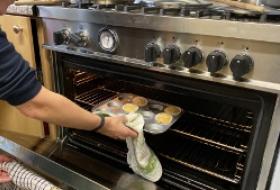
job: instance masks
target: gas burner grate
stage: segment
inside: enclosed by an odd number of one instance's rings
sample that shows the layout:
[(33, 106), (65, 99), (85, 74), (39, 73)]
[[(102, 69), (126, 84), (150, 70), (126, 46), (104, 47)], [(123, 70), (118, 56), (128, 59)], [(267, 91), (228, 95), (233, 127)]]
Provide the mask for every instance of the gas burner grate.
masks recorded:
[(161, 9), (160, 11), (160, 15), (175, 16), (181, 16), (180, 13), (181, 13), (181, 9), (179, 8), (164, 8), (166, 9)]
[(209, 6), (211, 5), (203, 6), (198, 6), (188, 5), (176, 8), (169, 8), (157, 6), (149, 6), (139, 3), (141, 4), (96, 4), (90, 5), (92, 6), (87, 5), (89, 9), (94, 10), (106, 11), (110, 11), (125, 12), (135, 14), (142, 14), (164, 16), (172, 16), (187, 17), (191, 17), (205, 19), (209, 19), (222, 20), (220, 19), (236, 21), (253, 22), (265, 22), (276, 23), (280, 21), (280, 10), (273, 9), (269, 9), (263, 13), (229, 7)]
[(146, 14), (160, 14), (161, 10), (161, 8), (157, 7), (144, 7), (143, 9), (143, 13)]
[(96, 4), (92, 5), (89, 9), (100, 10), (114, 10), (115, 8), (115, 4)]
[(272, 9), (268, 9), (264, 12), (263, 13), (259, 12), (241, 9), (233, 8), (216, 8), (218, 7), (211, 9), (208, 11), (212, 12), (212, 16), (219, 15), (220, 15), (222, 19), (230, 20), (235, 21), (254, 22), (262, 22), (260, 23), (267, 22), (274, 23), (280, 21), (280, 10)]

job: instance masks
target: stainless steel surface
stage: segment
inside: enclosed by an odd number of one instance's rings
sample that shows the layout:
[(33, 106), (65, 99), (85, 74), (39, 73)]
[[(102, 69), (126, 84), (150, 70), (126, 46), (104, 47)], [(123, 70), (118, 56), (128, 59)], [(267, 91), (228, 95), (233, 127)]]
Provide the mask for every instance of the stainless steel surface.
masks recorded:
[[(265, 188), (268, 177), (271, 167), (271, 165), (276, 146), (276, 143), (278, 140), (280, 132), (280, 120), (279, 116), (280, 112), (279, 99), (275, 106), (275, 112), (274, 112), (270, 129), (269, 136), (267, 141), (264, 155), (263, 159), (262, 168), (259, 179), (258, 184), (257, 190), (264, 190)], [(270, 92), (278, 94), (280, 97), (280, 89), (278, 84), (273, 84), (257, 81), (252, 81), (245, 83), (240, 83), (232, 81), (218, 81), (221, 79), (217, 79), (212, 81), (221, 82), (229, 85), (242, 87), (243, 88), (249, 88), (257, 90)], [(121, 59), (117, 56), (112, 56), (108, 57), (107, 54), (98, 53), (94, 53), (90, 55), (86, 55), (86, 57), (107, 61), (112, 60), (116, 63), (130, 65), (131, 67), (131, 63), (136, 63), (132, 66), (136, 67), (154, 70), (158, 69), (151, 66), (149, 66), (138, 60), (130, 59)], [(192, 78), (203, 79), (203, 77), (200, 78), (195, 75), (190, 74), (192, 73), (187, 74), (185, 73), (182, 75), (182, 73), (178, 71), (162, 70), (162, 69), (158, 72), (164, 72), (172, 74), (192, 77)], [(59, 52), (70, 53), (64, 48), (60, 49), (55, 46), (44, 46), (55, 52)], [(82, 56), (84, 55), (81, 53), (77, 53), (73, 52), (72, 54)]]
[(118, 4), (127, 3), (133, 3), (133, 0), (93, 0), (93, 3), (101, 5)]
[[(280, 32), (280, 24), (245, 22), (222, 20), (206, 19), (202, 19), (182, 17), (177, 17), (153, 15), (144, 15), (141, 13), (136, 14), (124, 12), (120, 13), (113, 11), (96, 11), (84, 9), (76, 9), (57, 7), (52, 7), (38, 6), (39, 13), (38, 16), (44, 18), (50, 18), (68, 21), (74, 21), (91, 24), (101, 24), (109, 26), (121, 26), (123, 27), (145, 29), (156, 31), (174, 32), (177, 33), (201, 35), (209, 36), (224, 37), (238, 39), (261, 41), (266, 42), (279, 43), (280, 41), (277, 34)], [(222, 29), (222, 31), (217, 29), (217, 28)]]
[[(58, 31), (64, 28), (70, 29), (74, 33), (84, 29), (89, 35), (89, 42), (84, 51), (89, 53), (82, 53), (82, 56), (86, 56), (93, 57), (97, 53), (101, 53), (102, 57), (115, 58), (126, 60), (135, 60), (144, 64), (144, 49), (147, 44), (151, 42), (155, 42), (159, 44), (162, 49), (170, 44), (176, 44), (180, 49), (182, 53), (192, 46), (197, 47), (202, 50), (203, 56), (203, 62), (191, 68), (200, 72), (196, 74), (192, 73), (185, 69), (181, 72), (189, 73), (192, 77), (203, 78), (207, 80), (224, 82), (231, 81), (237, 85), (243, 86), (248, 84), (257, 83), (268, 82), (268, 85), (262, 85), (266, 88), (277, 88), (280, 79), (278, 75), (280, 55), (280, 42), (277, 34), (278, 32), (273, 30), (280, 27), (279, 25), (274, 25), (254, 23), (249, 23), (225, 21), (220, 21), (188, 18), (162, 17), (163, 20), (168, 19), (173, 19), (178, 20), (178, 25), (181, 21), (194, 22), (183, 33), (179, 31), (173, 32), (166, 32), (163, 26), (169, 27), (171, 23), (160, 23), (162, 28), (156, 28), (163, 31), (147, 30), (137, 28), (138, 23), (142, 21), (133, 17), (141, 15), (129, 15), (121, 13), (111, 15), (103, 12), (96, 11), (80, 10), (82, 12), (86, 11), (93, 17), (89, 23), (85, 16), (85, 22), (72, 22), (65, 18), (65, 20), (56, 20), (62, 18), (57, 16), (57, 19), (43, 19), (44, 25), (48, 28), (46, 36), (47, 45), (53, 46), (53, 32)], [(253, 58), (255, 66), (252, 72), (244, 77), (248, 79), (246, 83), (236, 83), (232, 78), (232, 73), (228, 64), (219, 72), (221, 75), (214, 77), (209, 75), (206, 60), (207, 55), (215, 50), (219, 50), (225, 52), (230, 62), (237, 54), (248, 54)], [(115, 53), (104, 55), (98, 44), (98, 34), (100, 29), (107, 26), (110, 29), (114, 30), (119, 35), (119, 45)], [(128, 21), (134, 18), (135, 28), (127, 27), (119, 27), (121, 22)], [(44, 16), (54, 18), (53, 13), (63, 13), (65, 9), (60, 8), (61, 10), (52, 11)], [(95, 24), (91, 21), (97, 21), (96, 23), (103, 18), (103, 24)], [(275, 34), (278, 38), (273, 39), (273, 43), (268, 39)], [(201, 32), (192, 31), (194, 27), (199, 27)], [(144, 16), (146, 21), (150, 20), (153, 16)], [(39, 12), (50, 10), (47, 8), (43, 7)], [(235, 35), (234, 39), (227, 31), (231, 31)], [(263, 34), (266, 34), (264, 39), (257, 39)], [(223, 33), (215, 28), (223, 28)], [(255, 37), (250, 32), (256, 32), (255, 39), (251, 40)], [(179, 30), (183, 27), (175, 27), (173, 29)], [(56, 48), (63, 50), (63, 45)], [(163, 63), (161, 57), (157, 62)], [(224, 22), (223, 26), (215, 25)], [(146, 27), (152, 26), (152, 24), (147, 23)], [(127, 18), (118, 18), (125, 15)], [(217, 33), (213, 36), (212, 30)], [(110, 23), (110, 19), (115, 21)], [(158, 71), (162, 68), (156, 68)], [(199, 34), (191, 34), (196, 32)], [(205, 33), (204, 35), (198, 33)], [(71, 10), (76, 11), (76, 9)]]
[(275, 190), (279, 188), (280, 184), (280, 179), (279, 181), (280, 177), (280, 154), (278, 154), (278, 156), (275, 169), (273, 174), (272, 183), (270, 189), (271, 190)]
[[(279, 103), (280, 91), (280, 78), (278, 77), (280, 69), (280, 41), (278, 35), (280, 31), (280, 25), (276, 23), (259, 23), (238, 21), (216, 20), (156, 15), (147, 15), (124, 12), (72, 9), (56, 7), (39, 7), (39, 16), (43, 18), (44, 25), (46, 29), (46, 43), (45, 48), (55, 52), (60, 52), (109, 62), (113, 64), (118, 64), (174, 75), (219, 83), (236, 87), (244, 88), (268, 92), (279, 95), (276, 103), (269, 134), (267, 141), (257, 188), (257, 190), (264, 190), (267, 183), (273, 157), (280, 132), (280, 107)], [(171, 70), (168, 66), (158, 67), (144, 61), (144, 50), (146, 45), (151, 42), (156, 42), (161, 48), (161, 50), (171, 44), (177, 45), (180, 49), (182, 53), (191, 47), (196, 47), (202, 50), (204, 59), (202, 64), (199, 64), (191, 69), (184, 68), (181, 70)], [(255, 64), (253, 72), (247, 75), (245, 80), (241, 82), (234, 80), (228, 65), (215, 76), (210, 75), (205, 62), (207, 55), (215, 50), (219, 50), (225, 52), (230, 62), (236, 54), (247, 54), (253, 58)], [(84, 48), (68, 45), (54, 45), (53, 40), (53, 33), (62, 29), (68, 29), (73, 32), (80, 30), (88, 31), (89, 37), (89, 42), (88, 46)], [(99, 47), (97, 38), (99, 30), (104, 27), (108, 27), (119, 35), (119, 45), (115, 53), (107, 53), (102, 51)], [(157, 63), (163, 63), (162, 58), (158, 58)], [(178, 62), (182, 67), (182, 61)], [(243, 151), (239, 149), (233, 151)], [(224, 148), (230, 148), (225, 145)], [(214, 144), (214, 142), (207, 142)]]
[(217, 77), (212, 77), (208, 72), (198, 74), (192, 73), (187, 69), (182, 70), (178, 71), (174, 70), (171, 70), (166, 67), (153, 67), (152, 65), (146, 64), (143, 60), (132, 58), (124, 57), (116, 55), (109, 55), (105, 53), (91, 52), (90, 54), (79, 51), (70, 51), (63, 46), (59, 47), (60, 46), (54, 46), (44, 45), (45, 48), (53, 51), (65, 53), (69, 53), (75, 55), (91, 58), (99, 60), (112, 62), (129, 66), (147, 69), (149, 70), (181, 76), (210, 81), (214, 82), (223, 83), (228, 85), (237, 86), (244, 88), (253, 89), (263, 91), (271, 92), (276, 94), (280, 93), (280, 84), (276, 83), (266, 82), (254, 80), (251, 80), (247, 82), (237, 82), (233, 80), (231, 76), (221, 78)]
[(263, 159), (261, 171), (258, 183), (257, 190), (263, 190), (266, 188), (267, 182), (267, 178), (268, 180), (270, 170), (273, 169), (271, 166), (273, 159), (273, 157), (276, 151), (276, 147), (278, 140), (279, 142), (280, 128), (280, 116), (279, 118), (280, 111), (280, 107), (279, 103), (280, 99), (279, 100), (280, 95), (279, 93), (278, 98), (275, 107), (274, 113), (272, 119), (272, 121), (268, 138), (266, 145), (264, 154)]
[(50, 160), (45, 157), (17, 144), (10, 140), (4, 137), (0, 137), (0, 149), (5, 152), (11, 155), (20, 161), (27, 165), (33, 169), (38, 172), (46, 175), (49, 177), (75, 189), (89, 189), (104, 190), (109, 189), (104, 186), (93, 181), (80, 174), (73, 171), (55, 162)]
[[(108, 188), (106, 189), (119, 190), (142, 189), (149, 190), (163, 190), (159, 186), (153, 183), (143, 179), (136, 175), (127, 173), (101, 161), (96, 159), (91, 156), (87, 156), (76, 151), (74, 146), (74, 149), (65, 147), (64, 149), (58, 150), (53, 154), (52, 158), (55, 160), (60, 160), (57, 162), (61, 163), (61, 162), (71, 166), (78, 166), (83, 172), (87, 174), (98, 182), (103, 184)], [(77, 190), (87, 190), (92, 188), (80, 188)]]
[(276, 8), (280, 8), (280, 4), (279, 0), (262, 0), (262, 3), (266, 5), (267, 6), (273, 7)]
[[(155, 0), (154, 2), (153, 0), (153, 5), (163, 8), (180, 8), (187, 5), (208, 5), (206, 4), (210, 5), (211, 3), (207, 1), (201, 0)], [(150, 3), (148, 0), (147, 3)]]

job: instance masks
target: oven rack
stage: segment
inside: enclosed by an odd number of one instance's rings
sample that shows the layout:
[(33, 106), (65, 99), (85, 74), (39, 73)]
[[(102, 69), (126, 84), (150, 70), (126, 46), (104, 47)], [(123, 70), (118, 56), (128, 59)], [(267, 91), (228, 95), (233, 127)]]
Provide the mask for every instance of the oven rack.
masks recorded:
[(87, 84), (95, 80), (96, 78), (93, 76), (89, 76), (87, 77), (82, 78), (84, 79), (76, 80), (74, 81), (74, 85), (77, 87)]
[[(150, 139), (147, 139), (149, 144), (165, 165), (168, 166), (171, 161), (182, 166), (193, 170), (198, 172), (203, 173), (222, 180), (235, 184), (239, 184), (242, 178), (244, 170), (244, 164), (242, 164), (238, 156), (238, 155), (229, 154), (226, 152), (218, 151), (220, 152), (214, 151), (211, 155), (211, 150), (207, 149), (201, 149), (201, 145), (196, 146), (195, 143), (188, 148), (188, 143), (183, 144), (181, 148), (175, 150), (171, 150), (170, 147), (163, 151), (164, 144), (159, 144), (158, 140), (154, 141)], [(82, 135), (77, 134), (73, 133), (70, 143), (85, 149), (85, 144), (88, 148), (87, 149), (101, 155), (118, 162), (124, 164), (126, 159), (126, 152), (127, 150), (124, 144), (120, 145), (117, 141), (103, 137), (99, 135), (94, 135), (95, 139), (89, 138), (91, 137), (86, 138)], [(184, 160), (184, 154), (189, 154), (188, 157), (194, 160), (192, 161), (188, 161)], [(194, 163), (203, 157), (205, 163)], [(115, 156), (116, 156), (121, 160), (116, 160)], [(205, 154), (205, 150), (207, 150), (207, 154)], [(173, 155), (169, 153), (173, 151)], [(79, 131), (78, 133), (85, 134)], [(204, 152), (201, 155), (200, 152)], [(220, 167), (222, 169), (216, 169)]]
[[(160, 156), (168, 160), (190, 169), (215, 177), (234, 184), (239, 184), (242, 178), (244, 171), (244, 160), (242, 159), (244, 155), (240, 154), (236, 154), (213, 148), (208, 147), (203, 144), (199, 144), (199, 142), (187, 140), (183, 138), (180, 138), (172, 133), (163, 135), (165, 137), (159, 137), (151, 139), (148, 139), (148, 141)], [(168, 138), (165, 141), (170, 143), (160, 143), (164, 138)], [(177, 144), (179, 146), (173, 146)]]
[[(204, 114), (199, 113), (190, 111), (187, 112), (190, 114), (199, 117), (202, 119), (204, 119), (211, 120), (211, 121), (219, 123), (221, 126), (234, 129), (235, 130), (243, 131), (244, 132), (251, 133), (251, 131), (253, 127), (252, 125), (247, 125), (241, 124), (226, 120), (214, 117), (209, 116)], [(249, 115), (245, 117), (250, 117), (252, 119)]]
[(98, 78), (94, 75), (87, 72), (75, 71), (75, 73), (73, 79), (73, 84), (77, 87), (87, 84), (97, 79)]
[(99, 88), (95, 88), (95, 89), (88, 91), (77, 96), (73, 99), (78, 103), (82, 103), (81, 104), (89, 106), (93, 106), (92, 107), (97, 105), (104, 101), (106, 101), (115, 97), (117, 94), (116, 92), (108, 90), (109, 89)]
[(236, 175), (238, 174), (234, 175), (234, 178), (227, 177), (211, 171), (197, 166), (191, 164), (187, 162), (184, 162), (173, 157), (167, 155), (161, 154), (159, 154), (163, 157), (167, 159), (175, 162), (179, 164), (195, 170), (209, 175), (226, 181), (236, 184), (240, 183), (241, 177), (242, 176)]
[(210, 146), (212, 146), (218, 149), (221, 149), (230, 152), (239, 154), (240, 153), (245, 153), (247, 150), (247, 146), (241, 146), (245, 148), (239, 148), (232, 146), (230, 146), (226, 144), (215, 141), (201, 136), (195, 135), (194, 135), (191, 133), (181, 131), (177, 129), (169, 129), (172, 131), (181, 135), (194, 139), (194, 140)]
[(169, 129), (174, 133), (178, 134), (182, 136), (199, 142), (220, 149), (230, 152), (238, 154), (242, 154), (246, 152), (248, 148), (247, 146), (249, 138), (250, 133), (244, 131), (236, 130), (231, 127), (225, 127), (216, 119), (214, 123), (208, 121), (208, 118), (202, 119), (198, 114), (194, 114), (187, 111), (184, 115), (184, 117), (172, 127)]
[[(169, 130), (187, 138), (189, 138), (206, 145), (219, 149), (237, 154), (246, 153), (247, 149), (248, 138), (246, 134), (250, 134), (251, 130), (252, 126), (243, 125), (228, 121), (189, 111), (188, 110), (184, 116), (187, 120), (192, 118), (198, 121), (197, 123), (204, 122), (204, 126), (197, 126), (192, 123), (190, 124), (181, 123), (177, 123)], [(75, 101), (81, 105), (81, 106), (90, 111), (92, 110), (92, 108), (105, 101), (115, 98), (118, 92), (110, 90), (106, 88), (95, 88), (75, 97)], [(234, 135), (226, 135), (229, 131), (234, 131)], [(209, 129), (217, 128), (220, 132), (213, 130)], [(203, 130), (207, 131), (209, 133), (203, 133)], [(221, 133), (221, 130), (224, 131), (224, 134)], [(212, 121), (215, 124), (211, 124)]]

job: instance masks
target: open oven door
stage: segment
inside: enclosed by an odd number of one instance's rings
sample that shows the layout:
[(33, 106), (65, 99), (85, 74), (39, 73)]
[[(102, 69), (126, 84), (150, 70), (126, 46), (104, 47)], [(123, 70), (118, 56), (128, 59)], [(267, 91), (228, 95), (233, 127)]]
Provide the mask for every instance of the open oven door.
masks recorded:
[[(137, 189), (154, 190), (161, 189), (153, 183), (144, 180), (134, 175), (119, 171), (109, 165), (107, 165), (96, 160), (96, 162), (91, 162), (88, 167), (96, 169), (95, 176), (86, 177), (82, 172), (73, 171), (64, 165), (53, 160), (52, 156), (56, 154), (65, 154), (62, 156), (71, 156), (75, 157), (73, 152), (68, 152), (63, 149), (63, 142), (59, 141), (55, 142), (47, 139), (33, 139), (33, 137), (27, 136), (16, 136), (12, 133), (5, 134), (6, 137), (0, 136), (0, 149), (1, 153), (10, 155), (16, 160), (51, 182), (61, 188), (67, 190), (105, 190), (114, 189), (118, 190), (129, 189)], [(87, 159), (86, 157), (82, 158), (77, 158), (78, 159), (82, 159), (85, 163)]]

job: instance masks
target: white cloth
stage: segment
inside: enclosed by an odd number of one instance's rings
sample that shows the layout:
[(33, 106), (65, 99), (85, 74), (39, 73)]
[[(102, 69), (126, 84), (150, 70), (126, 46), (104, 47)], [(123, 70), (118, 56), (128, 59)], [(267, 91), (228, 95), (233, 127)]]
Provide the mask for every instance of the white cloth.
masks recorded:
[(15, 161), (11, 161), (13, 162), (5, 162), (1, 164), (0, 165), (0, 169), (7, 172), (10, 177), (12, 178), (12, 183), (3, 184), (0, 186), (0, 190), (62, 190), (44, 179), (31, 171), (27, 169), (23, 166)]
[(143, 130), (145, 122), (143, 117), (141, 114), (137, 113), (132, 113), (126, 116), (128, 120), (127, 121), (126, 125), (130, 128), (134, 130), (138, 133), (138, 137), (134, 138), (129, 137), (126, 140), (127, 145), (128, 149), (127, 157), (127, 161), (131, 169), (137, 174), (148, 180), (155, 182), (159, 180), (161, 178), (162, 174), (162, 167), (160, 162), (158, 158), (155, 154), (146, 143), (145, 140)]

